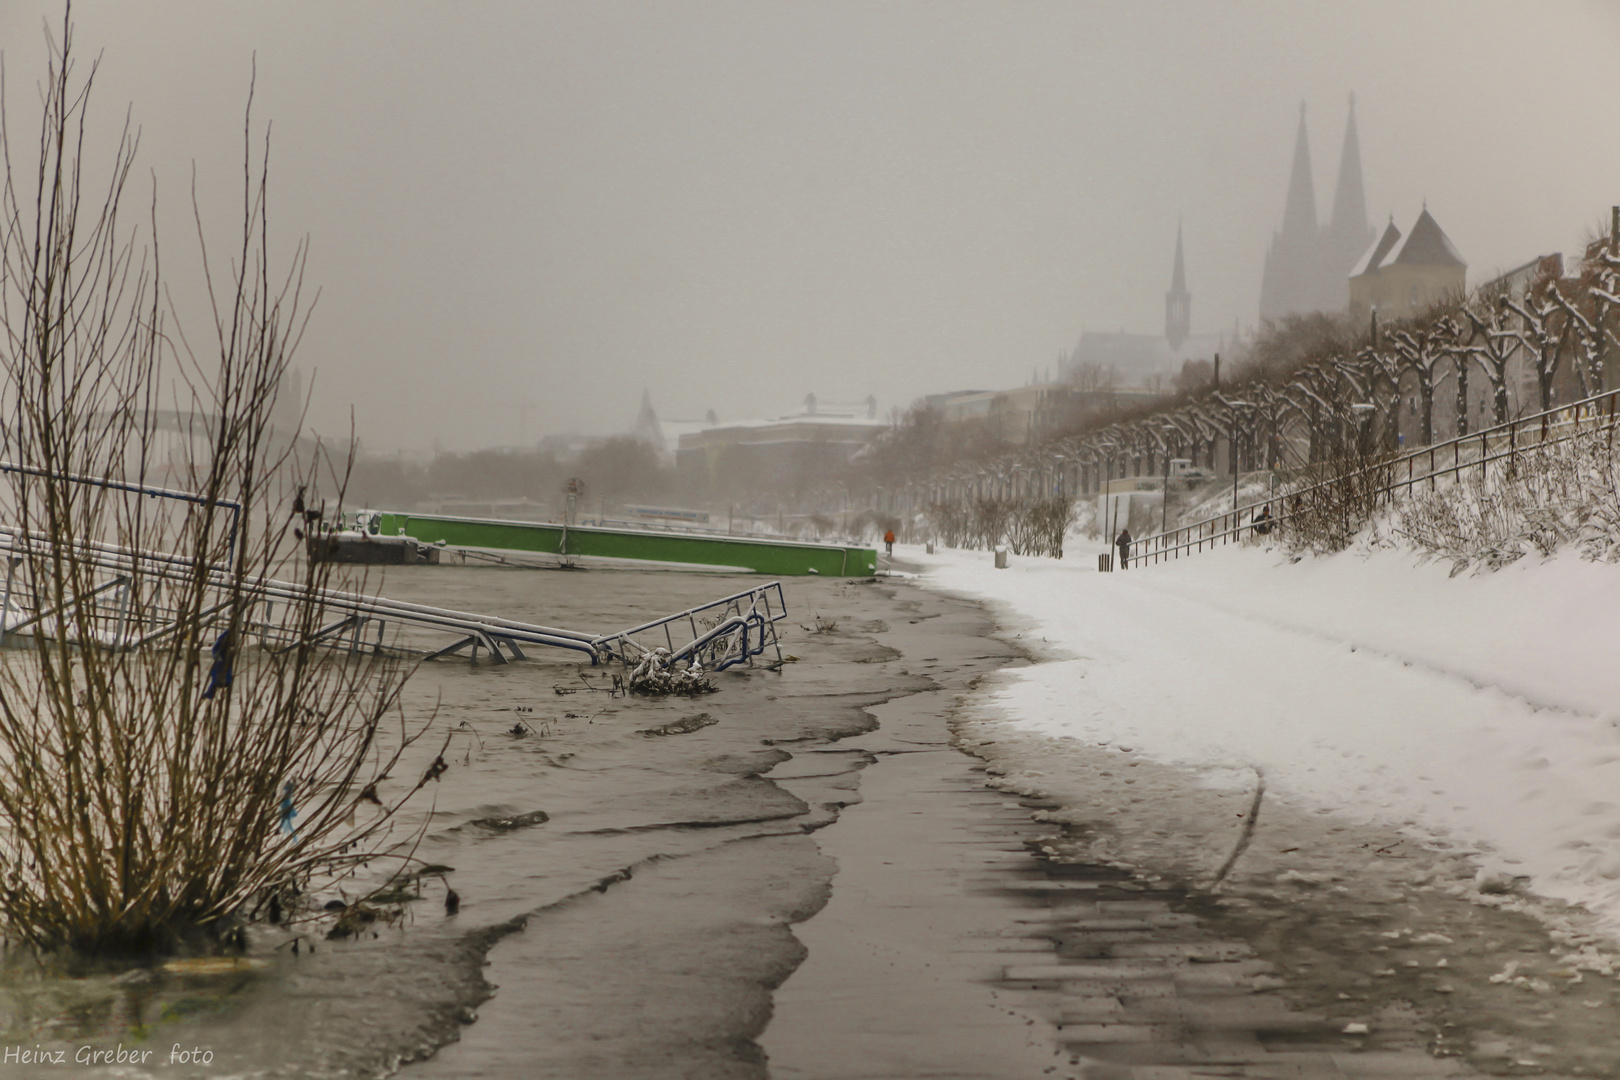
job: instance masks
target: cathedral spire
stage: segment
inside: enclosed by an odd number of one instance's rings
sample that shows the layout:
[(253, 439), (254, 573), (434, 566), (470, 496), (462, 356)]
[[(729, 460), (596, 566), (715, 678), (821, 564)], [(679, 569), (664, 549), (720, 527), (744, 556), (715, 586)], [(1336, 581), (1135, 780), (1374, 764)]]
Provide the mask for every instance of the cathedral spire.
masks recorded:
[(1314, 237), (1318, 228), (1314, 183), (1309, 151), (1304, 102), (1302, 101), (1282, 231), (1284, 237)]
[(1281, 229), (1274, 233), (1266, 258), (1260, 297), (1261, 319), (1276, 319), (1288, 314), (1322, 310), (1327, 291), (1323, 270), (1323, 236), (1319, 228), (1305, 117), (1305, 106), (1302, 101), (1287, 197)]
[(1324, 236), (1323, 256), (1325, 273), (1323, 307), (1328, 310), (1343, 309), (1349, 302), (1348, 280), (1377, 233), (1367, 218), (1358, 133), (1354, 109), (1355, 99), (1351, 93), (1331, 220)]
[(1355, 101), (1353, 92), (1349, 98), (1349, 108), (1330, 225), (1331, 231), (1340, 235), (1361, 237), (1369, 231), (1363, 186), (1362, 169), (1354, 107)]
[(1182, 230), (1179, 220), (1171, 287), (1165, 296), (1165, 336), (1171, 350), (1177, 351), (1190, 334), (1190, 295), (1187, 290), (1183, 251)]

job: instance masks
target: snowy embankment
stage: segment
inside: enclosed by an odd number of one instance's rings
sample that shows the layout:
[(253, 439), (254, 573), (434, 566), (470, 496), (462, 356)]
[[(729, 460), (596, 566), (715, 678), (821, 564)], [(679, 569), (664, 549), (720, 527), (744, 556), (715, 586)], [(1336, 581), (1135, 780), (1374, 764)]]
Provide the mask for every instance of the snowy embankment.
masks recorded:
[(985, 552), (905, 553), (925, 567), (924, 584), (990, 601), (1002, 625), (1045, 662), (1003, 672), (985, 690), (988, 705), (1024, 729), (1094, 744), (1128, 744), (1139, 754), (1209, 774), (1249, 765), (1264, 769), (1269, 788), (1288, 799), (1473, 850), (1483, 874), (1525, 876), (1531, 891), (1588, 907), (1611, 933), (1620, 933), (1620, 568), (1571, 556), (1521, 560), (1492, 574), (1450, 576), (1448, 564), (1424, 563), (1408, 551), (1353, 552), (1292, 562), (1282, 549), (1234, 546), (1164, 565), (1097, 574), (1094, 546), (1079, 546), (1064, 560), (1016, 559), (1002, 571)]

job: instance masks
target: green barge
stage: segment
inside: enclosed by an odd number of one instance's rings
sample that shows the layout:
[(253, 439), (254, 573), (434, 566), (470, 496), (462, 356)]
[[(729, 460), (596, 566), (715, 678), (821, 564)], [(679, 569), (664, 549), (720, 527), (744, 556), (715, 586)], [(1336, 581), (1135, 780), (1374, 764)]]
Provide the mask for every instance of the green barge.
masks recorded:
[(407, 537), (423, 545), (485, 553), (517, 553), (552, 557), (558, 563), (609, 564), (650, 564), (785, 576), (808, 575), (866, 577), (877, 571), (876, 549), (775, 538), (742, 537), (720, 534), (480, 519), (387, 511), (363, 511), (356, 519), (361, 530), (374, 536)]

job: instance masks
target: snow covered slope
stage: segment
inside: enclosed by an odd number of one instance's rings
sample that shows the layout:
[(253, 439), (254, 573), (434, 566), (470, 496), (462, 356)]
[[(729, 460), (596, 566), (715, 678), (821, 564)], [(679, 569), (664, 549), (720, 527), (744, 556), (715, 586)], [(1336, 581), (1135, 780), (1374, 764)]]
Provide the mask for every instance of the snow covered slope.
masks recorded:
[(1258, 765), (1274, 790), (1318, 807), (1476, 849), (1484, 872), (1529, 876), (1539, 894), (1587, 905), (1613, 933), (1620, 923), (1620, 567), (1565, 557), (1521, 561), (1493, 574), (1449, 577), (1449, 568), (1400, 551), (1354, 552), (1292, 563), (1281, 550), (1233, 546), (1165, 565), (1099, 575), (1093, 549), (1081, 547), (1064, 560), (1020, 559), (998, 572), (987, 553), (907, 551), (926, 568), (924, 584), (992, 601), (1003, 623), (1047, 662), (1002, 673), (988, 693), (991, 706), (1028, 729), (1094, 743), (1127, 743), (1156, 760), (1201, 770)]

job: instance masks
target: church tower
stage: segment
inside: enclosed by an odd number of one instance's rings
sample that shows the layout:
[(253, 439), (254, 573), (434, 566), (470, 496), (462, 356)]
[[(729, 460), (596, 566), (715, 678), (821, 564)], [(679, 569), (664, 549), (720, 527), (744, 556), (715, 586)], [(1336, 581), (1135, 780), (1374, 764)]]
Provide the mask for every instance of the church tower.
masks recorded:
[(1349, 109), (1331, 219), (1324, 237), (1325, 310), (1344, 310), (1349, 302), (1349, 275), (1373, 241), (1376, 231), (1367, 219), (1359, 144), (1354, 109), (1354, 93), (1349, 98)]
[(1276, 319), (1291, 313), (1345, 311), (1350, 301), (1349, 276), (1376, 235), (1367, 219), (1358, 131), (1351, 97), (1331, 216), (1325, 227), (1318, 224), (1303, 102), (1282, 228), (1273, 234), (1262, 281), (1260, 311), (1261, 319)]
[(1172, 353), (1177, 351), (1190, 334), (1190, 295), (1187, 291), (1183, 252), (1182, 231), (1178, 221), (1178, 228), (1171, 288), (1165, 295), (1165, 337)]
[(1314, 187), (1305, 117), (1305, 106), (1302, 101), (1282, 229), (1274, 233), (1266, 259), (1261, 292), (1260, 313), (1261, 319), (1276, 319), (1290, 313), (1316, 311), (1321, 291), (1320, 265), (1321, 237), (1317, 219)]

